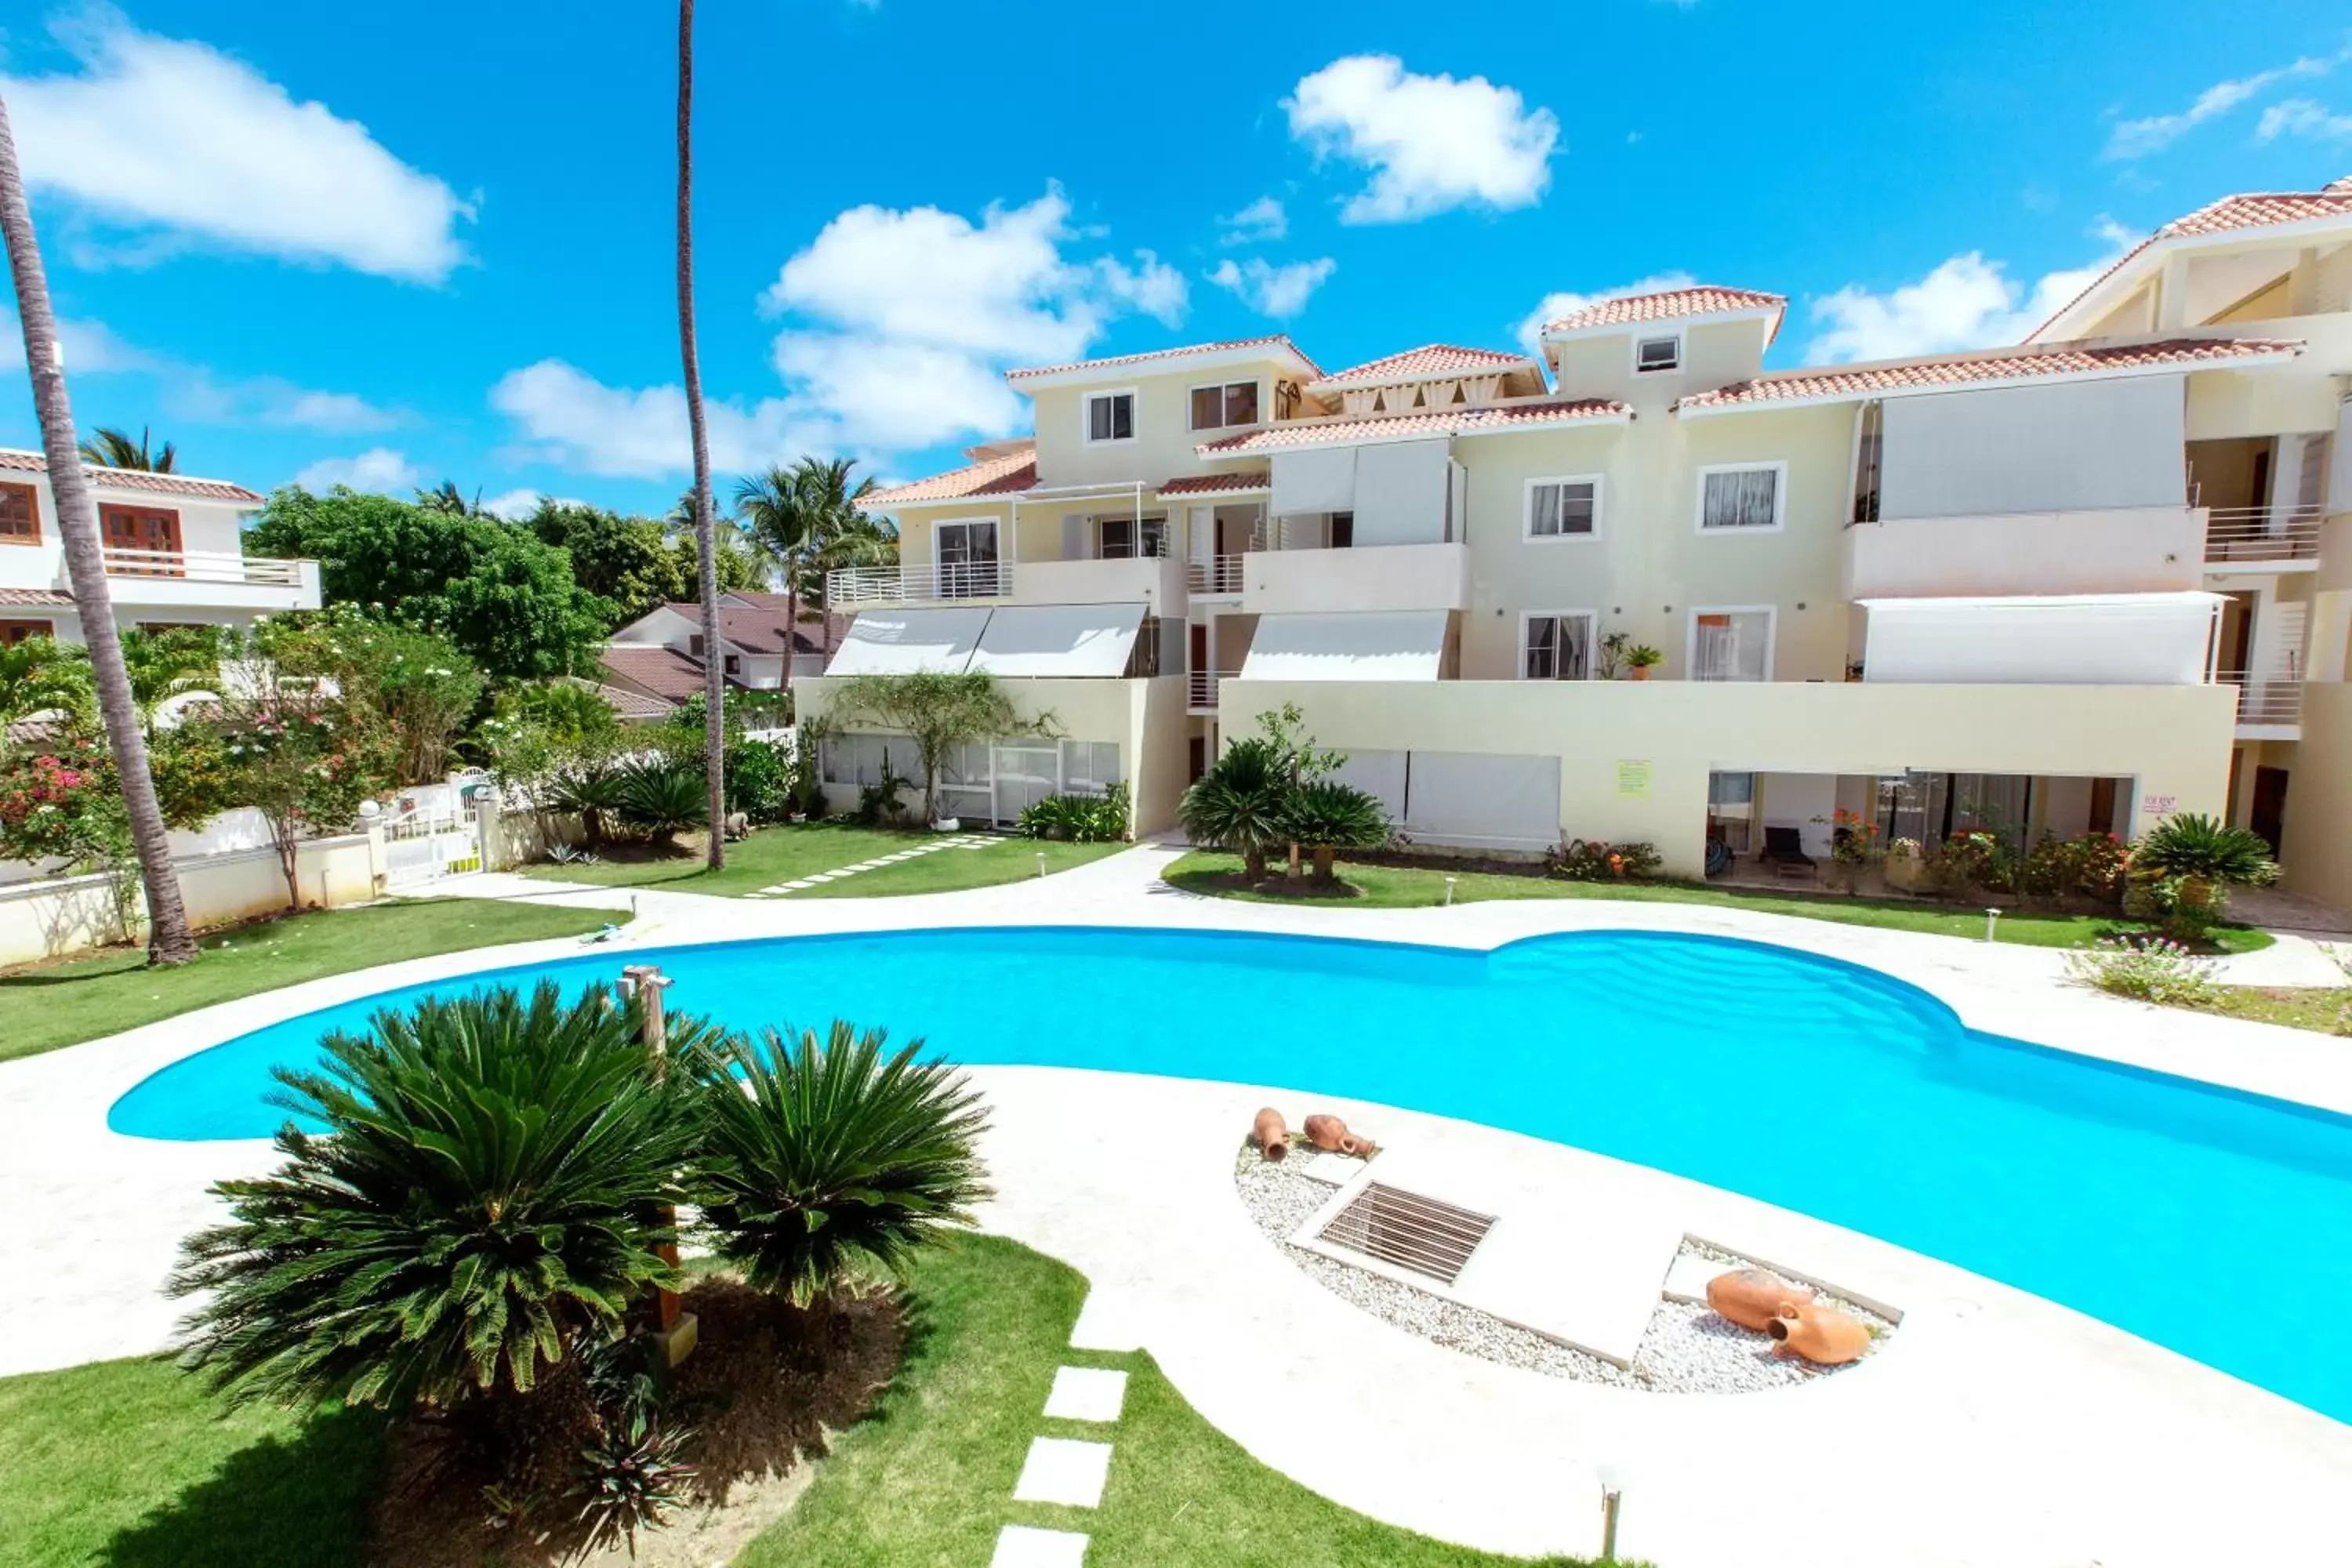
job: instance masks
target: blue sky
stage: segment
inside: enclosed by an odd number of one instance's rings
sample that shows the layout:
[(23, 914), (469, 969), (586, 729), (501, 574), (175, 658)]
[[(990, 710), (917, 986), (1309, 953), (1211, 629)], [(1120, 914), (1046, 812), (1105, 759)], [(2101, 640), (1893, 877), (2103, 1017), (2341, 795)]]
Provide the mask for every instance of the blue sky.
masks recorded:
[[(1880, 5), (1764, 7), (1719, 0), (1256, 9), (1048, 0), (700, 0), (697, 226), (701, 350), (721, 476), (810, 450), (856, 456), (885, 477), (951, 467), (961, 446), (1024, 428), (1026, 407), (995, 379), (1003, 367), (1287, 329), (1328, 369), (1433, 340), (1508, 347), (1547, 303), (1684, 275), (1791, 295), (1775, 363), (1885, 356), (2011, 340), (2130, 238), (2230, 190), (2308, 189), (2352, 171), (2352, 39), (2339, 6), (2206, 4), (1982, 5), (1948, 24)], [(662, 510), (688, 477), (670, 268), (675, 12), (646, 0), (337, 6), (331, 26), (289, 26), (278, 8), (208, 0), (146, 0), (125, 7), (15, 8), (0, 41), (0, 81), (29, 171), (81, 425), (152, 426), (181, 445), (184, 468), (268, 488), (299, 477), (394, 490), (449, 479), (514, 508), (539, 492)], [(37, 444), (21, 374), (0, 393), (0, 444)]]

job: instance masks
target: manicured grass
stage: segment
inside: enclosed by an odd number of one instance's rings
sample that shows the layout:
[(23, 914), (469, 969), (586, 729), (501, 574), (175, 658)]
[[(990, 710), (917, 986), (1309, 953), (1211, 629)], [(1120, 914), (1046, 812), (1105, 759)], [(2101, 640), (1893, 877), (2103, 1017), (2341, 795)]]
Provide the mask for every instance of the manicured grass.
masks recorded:
[(2232, 1017), (2330, 1034), (2352, 1033), (2352, 987), (2273, 987), (2220, 986), (2210, 1005), (2198, 1009)]
[[(1668, 902), (1740, 909), (1858, 925), (1981, 939), (1986, 922), (1982, 909), (1921, 901), (1664, 882), (1637, 884), (1578, 882), (1540, 876), (1465, 871), (1453, 874), (1454, 903), (1507, 899), (1572, 899)], [(1339, 878), (1359, 889), (1359, 896), (1328, 901), (1351, 908), (1421, 908), (1444, 904), (1447, 871), (1341, 861)], [(2058, 948), (2088, 946), (2103, 935), (2132, 928), (2114, 916), (2005, 910), (1998, 925), (2000, 942)], [(1162, 876), (1183, 890), (1256, 901), (1284, 903), (1302, 901), (1231, 885), (1243, 870), (1239, 856), (1196, 850), (1176, 860)], [(2268, 932), (2230, 926), (2215, 932), (2216, 942), (2226, 952), (2251, 952), (2272, 944)]]
[[(874, 1413), (838, 1435), (795, 1510), (758, 1536), (735, 1561), (736, 1568), (934, 1568), (988, 1563), (1001, 1525), (1024, 1523), (1090, 1532), (1087, 1568), (1157, 1568), (1196, 1563), (1244, 1568), (1499, 1568), (1524, 1562), (1441, 1543), (1349, 1512), (1261, 1465), (1192, 1410), (1147, 1356), (1082, 1353), (1066, 1346), (1087, 1285), (1072, 1268), (1008, 1241), (971, 1237), (918, 1262), (916, 1326), (908, 1361)], [(382, 1465), (382, 1425), (373, 1416), (340, 1411), (304, 1422), (267, 1411), (220, 1418), (218, 1403), (168, 1362), (139, 1359), (0, 1380), (0, 1563), (16, 1568), (354, 1568), (362, 1561), (367, 1507)], [(1010, 1496), (1033, 1436), (1085, 1437), (1114, 1444), (1108, 1487), (1095, 1511), (1013, 1503)], [(1131, 1373), (1122, 1419), (1109, 1427), (1045, 1421), (1041, 1411), (1058, 1365), (1123, 1367)]]
[(577, 934), (596, 930), (613, 917), (606, 912), (463, 900), (409, 900), (362, 909), (308, 913), (222, 931), (200, 939), (201, 957), (179, 970), (149, 969), (142, 951), (127, 950), (21, 968), (0, 975), (0, 1060), (27, 1056), (119, 1032), (212, 1005), (313, 979), (397, 961), (485, 946)]
[[(726, 868), (715, 873), (706, 868), (699, 854), (652, 859), (632, 858), (617, 847), (595, 865), (540, 864), (523, 868), (526, 875), (545, 879), (616, 887), (638, 887), (720, 896), (740, 896), (779, 884), (868, 861), (936, 840), (938, 836), (924, 830), (886, 829), (825, 822), (763, 827), (728, 847)], [(1055, 844), (1009, 837), (980, 850), (942, 849), (919, 858), (790, 895), (795, 897), (877, 897), (933, 892), (998, 884), (1036, 875), (1036, 853), (1045, 851), (1049, 873), (1099, 858), (1125, 846)]]

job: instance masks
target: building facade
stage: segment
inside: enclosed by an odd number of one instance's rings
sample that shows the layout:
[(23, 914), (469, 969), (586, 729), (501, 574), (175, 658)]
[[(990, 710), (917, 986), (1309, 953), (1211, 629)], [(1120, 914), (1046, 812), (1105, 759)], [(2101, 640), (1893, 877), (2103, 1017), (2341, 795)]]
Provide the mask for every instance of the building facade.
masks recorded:
[[(1433, 344), (1328, 374), (1283, 336), (1012, 372), (1035, 407), (1035, 437), (973, 449), (968, 467), (868, 497), (901, 527), (900, 565), (835, 575), (831, 602), (856, 614), (827, 675), (927, 668), (993, 669), (1026, 712), (1054, 714), (1064, 756), (1028, 742), (965, 758), (963, 813), (1002, 822), (1053, 786), (1101, 787), (1108, 745), (1146, 831), (1168, 825), (1185, 781), (1259, 714), (1292, 703), (1415, 840), (1525, 853), (1572, 836), (1654, 842), (1671, 872), (1697, 875), (1712, 837), (1744, 854), (1774, 841), (1822, 851), (1839, 807), (1927, 843), (1958, 827), (2136, 834), (2171, 811), (2228, 812), (2274, 839), (2299, 889), (2351, 903), (2352, 757), (2344, 675), (2352, 610), (2345, 395), (2352, 363), (2352, 186), (2229, 199), (2164, 228), (2022, 345), (1879, 363), (1764, 371), (1785, 300), (1753, 289), (1705, 287), (1602, 302), (1545, 327), (1539, 356)], [(874, 743), (840, 745), (828, 780), (847, 790), (877, 763)]]

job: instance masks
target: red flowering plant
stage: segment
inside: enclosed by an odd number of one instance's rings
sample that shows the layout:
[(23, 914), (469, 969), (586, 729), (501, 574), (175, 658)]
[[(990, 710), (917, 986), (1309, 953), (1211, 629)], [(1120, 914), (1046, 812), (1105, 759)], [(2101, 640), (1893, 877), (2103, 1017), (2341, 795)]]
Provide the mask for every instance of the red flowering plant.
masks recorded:
[(1879, 858), (1882, 830), (1878, 823), (1863, 814), (1838, 806), (1827, 818), (1816, 817), (1814, 821), (1831, 826), (1831, 851), (1832, 859), (1842, 865), (1859, 867), (1869, 865)]
[(0, 858), (36, 862), (62, 862), (59, 870), (79, 870), (108, 860), (110, 849), (127, 842), (126, 820), (110, 758), (98, 738), (71, 729), (0, 756)]

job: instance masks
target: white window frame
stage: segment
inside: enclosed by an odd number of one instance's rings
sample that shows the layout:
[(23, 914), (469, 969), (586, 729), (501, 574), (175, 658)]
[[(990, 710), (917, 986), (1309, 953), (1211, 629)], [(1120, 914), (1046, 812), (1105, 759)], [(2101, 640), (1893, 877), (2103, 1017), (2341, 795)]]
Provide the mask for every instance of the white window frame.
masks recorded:
[[(1186, 398), (1186, 416), (1189, 428), (1193, 431), (1233, 429), (1265, 422), (1266, 389), (1262, 378), (1239, 377), (1232, 379), (1188, 385)], [(1256, 387), (1260, 418), (1253, 421), (1233, 421), (1228, 419), (1218, 425), (1205, 426), (1191, 424), (1193, 395), (1202, 390), (1216, 390), (1220, 395), (1220, 417), (1225, 414), (1224, 395), (1231, 387), (1244, 384)]]
[[(1713, 537), (1745, 537), (1785, 532), (1788, 500), (1788, 462), (1784, 459), (1766, 459), (1700, 466), (1696, 472), (1694, 503), (1694, 530), (1700, 535)], [(1709, 528), (1706, 522), (1706, 497), (1707, 478), (1717, 474), (1749, 472), (1768, 468), (1776, 474), (1772, 523), (1768, 526)]]
[[(1683, 368), (1686, 345), (1683, 332), (1679, 329), (1669, 331), (1636, 332), (1631, 340), (1630, 350), (1632, 373), (1637, 376), (1678, 373)], [(1674, 364), (1665, 366), (1645, 367), (1642, 362), (1641, 352), (1643, 343), (1669, 340), (1674, 342), (1675, 351)]]
[[(1140, 437), (1140, 398), (1138, 387), (1130, 386), (1087, 392), (1080, 398), (1081, 426), (1080, 437), (1082, 444), (1088, 446), (1109, 446), (1131, 444)], [(1091, 408), (1096, 400), (1125, 396), (1130, 400), (1130, 434), (1124, 437), (1114, 436), (1098, 438), (1092, 437)]]
[[(1514, 678), (1523, 681), (1544, 679), (1555, 681), (1574, 679), (1590, 680), (1598, 679), (1599, 654), (1598, 611), (1593, 609), (1574, 608), (1522, 610), (1518, 616), (1518, 632)], [(1547, 678), (1533, 677), (1526, 673), (1531, 622), (1538, 618), (1563, 620), (1578, 617), (1586, 621), (1586, 671), (1580, 679), (1554, 675)]]
[(1700, 617), (1706, 616), (1763, 615), (1767, 619), (1763, 671), (1759, 683), (1771, 683), (1775, 679), (1778, 623), (1778, 609), (1776, 605), (1695, 605), (1690, 607), (1686, 626), (1683, 679), (1689, 681), (1697, 680), (1696, 644)]
[[(930, 524), (930, 562), (934, 596), (942, 597), (996, 597), (1005, 584), (1005, 547), (1009, 531), (1007, 520), (991, 513), (936, 519)], [(988, 593), (949, 594), (942, 591), (941, 573), (945, 568), (940, 547), (942, 531), (950, 528), (965, 528), (986, 523), (994, 530), (995, 554), (991, 566), (996, 574), (993, 588)], [(971, 577), (970, 583), (977, 584), (978, 577)], [(971, 572), (969, 563), (961, 569)]]
[[(1522, 505), (1522, 535), (1527, 542), (1545, 544), (1588, 542), (1600, 539), (1603, 533), (1605, 503), (1605, 476), (1596, 473), (1532, 477), (1524, 481)], [(1540, 534), (1534, 531), (1533, 494), (1538, 486), (1591, 484), (1593, 491), (1592, 527), (1589, 532)]]

